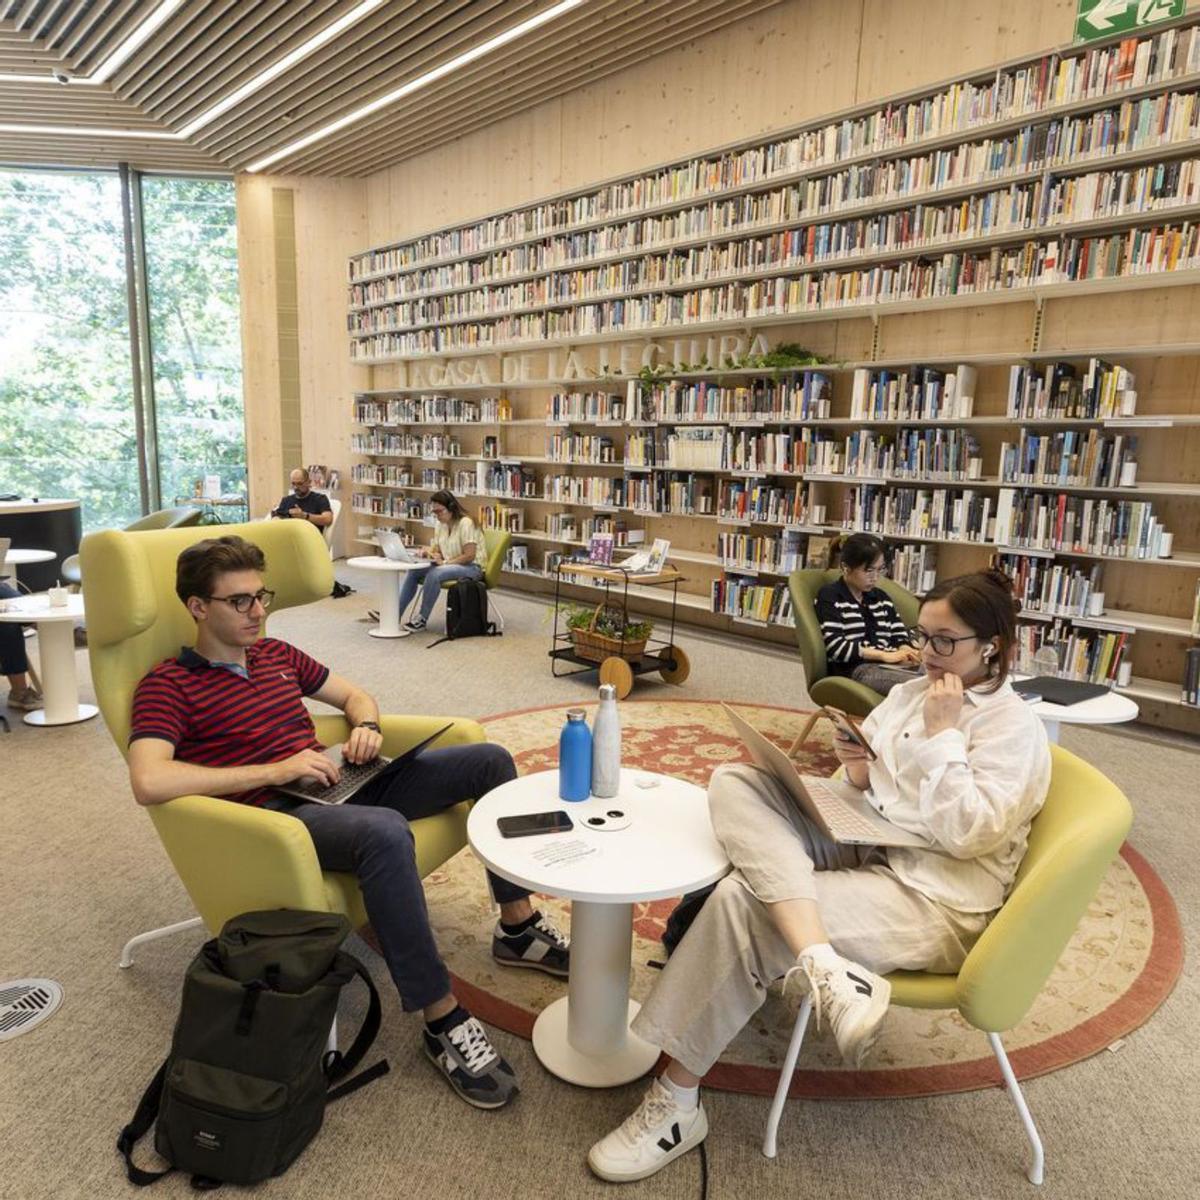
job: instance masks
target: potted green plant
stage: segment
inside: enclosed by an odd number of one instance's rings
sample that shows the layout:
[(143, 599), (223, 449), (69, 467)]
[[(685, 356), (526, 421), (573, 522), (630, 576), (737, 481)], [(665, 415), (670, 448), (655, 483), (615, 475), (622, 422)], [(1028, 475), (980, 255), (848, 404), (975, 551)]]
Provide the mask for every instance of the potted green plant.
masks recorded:
[(565, 621), (578, 655), (590, 661), (599, 662), (608, 657), (616, 656), (631, 660), (640, 658), (653, 631), (653, 623), (645, 620), (631, 620), (621, 609), (601, 604), (595, 608), (579, 607), (566, 610)]

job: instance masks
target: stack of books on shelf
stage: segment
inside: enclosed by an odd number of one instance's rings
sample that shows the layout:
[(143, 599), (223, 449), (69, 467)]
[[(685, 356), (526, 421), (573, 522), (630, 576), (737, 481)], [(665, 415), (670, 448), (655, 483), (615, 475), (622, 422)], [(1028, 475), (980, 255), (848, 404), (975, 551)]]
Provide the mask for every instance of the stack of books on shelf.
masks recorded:
[(1120, 435), (1106, 437), (1093, 427), (1085, 433), (1076, 430), (1039, 434), (1022, 429), (1017, 443), (1001, 442), (999, 461), (1000, 480), (1010, 483), (1107, 488), (1131, 485), (1136, 479), (1137, 438)]
[(1181, 700), (1183, 704), (1194, 707), (1200, 706), (1200, 648), (1192, 647), (1186, 651), (1181, 693)]
[(1047, 645), (1055, 651), (1058, 661), (1057, 675), (1062, 678), (1115, 686), (1121, 664), (1130, 652), (1132, 635), (1125, 631), (1115, 632), (1075, 629), (1070, 631), (1058, 620), (1050, 624), (1023, 624), (1018, 626), (1018, 669), (1023, 672), (1034, 672), (1033, 654)]
[(485, 504), (479, 507), (479, 523), (482, 527), (515, 533), (524, 532), (524, 510), (517, 508), (513, 508), (500, 504)]
[[(889, 566), (889, 577), (896, 583), (915, 595), (921, 595), (930, 590), (936, 582), (937, 557), (936, 546), (901, 545), (894, 548)], [(826, 559), (816, 565), (824, 567)], [(810, 538), (810, 543), (816, 539)]]
[(721, 425), (701, 426), (676, 430), (666, 437), (666, 466), (686, 470), (719, 470), (722, 465), (722, 454), (725, 437), (725, 427)]
[(742, 576), (728, 574), (722, 578), (714, 580), (711, 586), (712, 611), (741, 620), (765, 624), (794, 625), (790, 592), (786, 584), (762, 585), (755, 576)]
[(546, 457), (551, 461), (565, 463), (603, 464), (612, 464), (617, 462), (613, 438), (606, 436), (557, 433), (546, 440)]
[(1009, 554), (992, 555), (992, 564), (1005, 572), (1014, 581), (1014, 591), (1023, 611), (1061, 617), (1087, 617), (1091, 596), (1103, 593), (1102, 568), (1098, 563), (1087, 571), (1057, 563), (1052, 560)]
[(996, 503), (995, 542), (1003, 546), (1139, 559), (1159, 558), (1164, 531), (1149, 502), (1116, 500), (1001, 488)]
[(1069, 362), (1054, 362), (1041, 367), (1014, 364), (1010, 369), (1007, 414), (1010, 419), (1102, 419), (1133, 415), (1136, 410), (1137, 397), (1135, 375), (1126, 368), (1092, 357), (1082, 378), (1075, 365)]
[(555, 394), (550, 398), (547, 408), (547, 421), (553, 423), (579, 422), (584, 423), (620, 423), (624, 418), (625, 404), (622, 395), (600, 392)]
[(850, 415), (852, 419), (880, 421), (964, 419), (972, 417), (977, 379), (976, 368), (965, 364), (948, 373), (934, 367), (916, 366), (903, 370), (859, 368), (853, 372)]
[(808, 486), (798, 482), (788, 488), (773, 486), (735, 479), (721, 480), (718, 497), (718, 516), (724, 520), (738, 522), (789, 525), (802, 525), (808, 522), (810, 512)]

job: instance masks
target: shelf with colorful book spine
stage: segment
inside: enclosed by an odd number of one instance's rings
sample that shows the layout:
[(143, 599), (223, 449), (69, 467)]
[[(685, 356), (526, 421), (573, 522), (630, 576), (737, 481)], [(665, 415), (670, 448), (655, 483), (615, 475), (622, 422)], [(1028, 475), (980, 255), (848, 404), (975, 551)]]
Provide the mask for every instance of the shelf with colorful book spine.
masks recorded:
[[(630, 217), (645, 217), (702, 199), (735, 198), (762, 185), (846, 165), (863, 164), (1021, 128), (1035, 120), (1086, 112), (1186, 87), (1200, 69), (1200, 44), (1195, 29), (1181, 25), (1106, 45), (1063, 49), (826, 118), (768, 141), (750, 142), (682, 163), (669, 164), (577, 193), (548, 199), (514, 211), (498, 213), (471, 224), (436, 231), (354, 256), (350, 261), (351, 285), (383, 276), (516, 250), (556, 234), (581, 234)], [(1093, 77), (1096, 63), (1128, 59), (1130, 69), (1107, 73), (1100, 87), (1080, 86), (1074, 76)], [(1102, 124), (1102, 133), (1140, 127), (1128, 117)], [(472, 263), (459, 266), (460, 279), (470, 283), (482, 270)], [(517, 253), (517, 260), (499, 264), (521, 270), (530, 256)], [(1151, 59), (1154, 67), (1142, 70), (1138, 62)]]

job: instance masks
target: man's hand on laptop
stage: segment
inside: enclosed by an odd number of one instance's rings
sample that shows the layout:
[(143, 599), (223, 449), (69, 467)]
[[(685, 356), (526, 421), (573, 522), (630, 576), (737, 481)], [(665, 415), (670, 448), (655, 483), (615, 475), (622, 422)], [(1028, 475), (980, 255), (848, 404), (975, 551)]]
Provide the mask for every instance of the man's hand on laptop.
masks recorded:
[(279, 785), (300, 781), (304, 782), (313, 781), (329, 786), (337, 783), (340, 777), (340, 771), (337, 765), (323, 753), (315, 749), (306, 749), (275, 764), (278, 773), (275, 783)]
[(380, 733), (368, 727), (359, 726), (353, 729), (343, 748), (343, 753), (346, 760), (352, 763), (368, 763), (378, 757), (382, 749), (383, 739)]

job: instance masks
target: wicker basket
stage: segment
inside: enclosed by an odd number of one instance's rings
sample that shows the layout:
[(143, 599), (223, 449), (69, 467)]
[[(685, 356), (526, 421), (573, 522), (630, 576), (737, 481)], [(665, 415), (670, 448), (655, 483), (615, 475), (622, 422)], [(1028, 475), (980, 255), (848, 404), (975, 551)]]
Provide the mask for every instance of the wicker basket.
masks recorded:
[(617, 638), (596, 632), (595, 627), (603, 611), (604, 607), (603, 603), (598, 605), (587, 628), (572, 628), (571, 633), (576, 654), (583, 659), (599, 663), (610, 657), (618, 657), (631, 661), (639, 660), (644, 653), (649, 636), (634, 640)]

